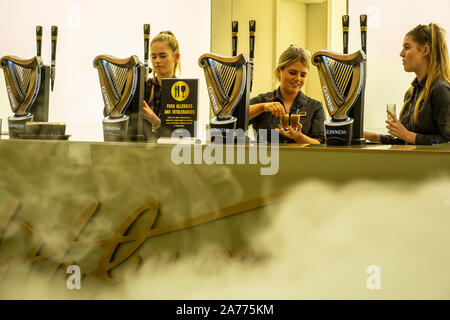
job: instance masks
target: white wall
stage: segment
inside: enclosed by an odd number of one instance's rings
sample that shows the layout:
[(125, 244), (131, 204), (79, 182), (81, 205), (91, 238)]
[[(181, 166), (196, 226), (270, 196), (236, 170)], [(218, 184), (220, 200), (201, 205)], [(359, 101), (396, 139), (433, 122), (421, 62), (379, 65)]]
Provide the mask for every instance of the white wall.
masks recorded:
[[(279, 55), (291, 44), (295, 44), (313, 51), (316, 47), (322, 49), (326, 48), (327, 12), (327, 0), (212, 0), (212, 52), (227, 56), (231, 55), (231, 20), (239, 20), (238, 47), (238, 52), (248, 54), (249, 39), (248, 34), (248, 20), (256, 19), (255, 64), (253, 86), (251, 97), (275, 89), (279, 84), (275, 77), (274, 73)], [(315, 86), (313, 78), (318, 79), (317, 72), (313, 68), (304, 91), (307, 95), (313, 92), (312, 97), (320, 100), (323, 96), (318, 83), (318, 90), (310, 92), (311, 82)], [(344, 0), (331, 0), (335, 1), (346, 1)]]
[(450, 0), (430, 0), (426, 1), (412, 0), (349, 0), (350, 30), (350, 36), (349, 53), (360, 49), (359, 15), (364, 13), (368, 14), (368, 74), (366, 90), (365, 119), (365, 129), (385, 132), (386, 104), (394, 102), (397, 106), (397, 116), (402, 106), (404, 94), (409, 87), (411, 82), (416, 76), (412, 73), (406, 73), (403, 68), (399, 54), (405, 34), (419, 24), (438, 23), (447, 31), (447, 44), (450, 44)]
[[(50, 25), (57, 25), (59, 29), (57, 48), (55, 89), (50, 94), (50, 121), (67, 122), (67, 134), (73, 134), (72, 140), (77, 140), (74, 130), (82, 139), (88, 131), (91, 135), (102, 137), (102, 112), (104, 105), (101, 96), (97, 71), (93, 66), (93, 59), (100, 54), (108, 54), (121, 58), (137, 55), (143, 63), (143, 23), (151, 24), (151, 38), (163, 30), (172, 30), (178, 38), (181, 54), (181, 77), (199, 78), (199, 112), (201, 120), (208, 121), (209, 102), (202, 69), (198, 65), (198, 58), (202, 54), (210, 51), (211, 8), (209, 0), (192, 0), (188, 1), (178, 0), (130, 0), (123, 2), (104, 0), (89, 1), (85, 0), (1, 0), (0, 5), (0, 56), (13, 55), (23, 58), (30, 58), (36, 55), (35, 25), (43, 25), (43, 35), (42, 56), (45, 64), (50, 64)], [(10, 105), (6, 95), (3, 72), (0, 70), (0, 118), (3, 118), (3, 131), (7, 131), (7, 118), (11, 113)]]
[(328, 44), (327, 46), (328, 50), (339, 52), (343, 52), (343, 48), (342, 19), (342, 15), (347, 14), (348, 10), (347, 5), (347, 0), (328, 0), (328, 21), (327, 40)]
[[(316, 51), (329, 49), (328, 44), (328, 31), (329, 21), (328, 10), (331, 1), (320, 3), (307, 5), (307, 43), (306, 47), (313, 55)], [(311, 69), (309, 73), (306, 88), (303, 92), (310, 97), (322, 102), (325, 107), (325, 105), (318, 72), (317, 68), (311, 63)]]

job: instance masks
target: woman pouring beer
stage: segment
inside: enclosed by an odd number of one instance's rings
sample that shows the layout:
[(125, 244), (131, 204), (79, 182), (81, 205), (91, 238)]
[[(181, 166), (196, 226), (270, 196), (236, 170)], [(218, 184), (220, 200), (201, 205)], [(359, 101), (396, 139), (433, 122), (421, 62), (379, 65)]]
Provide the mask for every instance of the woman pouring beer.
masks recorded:
[[(274, 91), (258, 95), (250, 100), (249, 113), (249, 123), (253, 125), (254, 130), (264, 129), (268, 130), (275, 129), (280, 133), (280, 141), (285, 142), (305, 144), (319, 144), (324, 142), (324, 124), (325, 116), (322, 103), (307, 96), (301, 91), (306, 82), (310, 66), (310, 58), (308, 52), (292, 44), (280, 55), (275, 74), (281, 85)], [(280, 127), (280, 120), (288, 120), (291, 114), (291, 125), (296, 117), (300, 117), (300, 123), (296, 128), (287, 123)], [(268, 142), (270, 142), (271, 133), (267, 135)], [(262, 137), (258, 135), (258, 141), (262, 141)]]

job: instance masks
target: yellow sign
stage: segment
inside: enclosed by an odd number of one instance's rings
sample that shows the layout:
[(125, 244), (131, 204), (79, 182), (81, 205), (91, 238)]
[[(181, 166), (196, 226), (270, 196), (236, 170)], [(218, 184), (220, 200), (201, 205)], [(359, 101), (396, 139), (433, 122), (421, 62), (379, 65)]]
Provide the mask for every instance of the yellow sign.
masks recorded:
[(183, 81), (178, 81), (174, 83), (171, 89), (171, 93), (173, 98), (177, 101), (182, 101), (186, 99), (189, 95), (189, 86)]

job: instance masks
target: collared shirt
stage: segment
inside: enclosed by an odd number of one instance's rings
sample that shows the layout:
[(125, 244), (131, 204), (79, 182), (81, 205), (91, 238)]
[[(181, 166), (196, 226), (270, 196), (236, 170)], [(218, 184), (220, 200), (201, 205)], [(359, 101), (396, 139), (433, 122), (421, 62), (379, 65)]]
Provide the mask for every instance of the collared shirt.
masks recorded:
[[(291, 107), (289, 114), (301, 114), (300, 121), (302, 125), (302, 133), (323, 143), (325, 139), (325, 132), (324, 127), (325, 115), (322, 103), (307, 96), (300, 91), (297, 95)], [(249, 124), (253, 124), (253, 128), (258, 133), (258, 129), (273, 129), (277, 128), (280, 122), (280, 119), (269, 112), (264, 112), (249, 121)], [(250, 105), (269, 102), (279, 102), (284, 106), (283, 102), (281, 98), (280, 87), (273, 91), (258, 95), (250, 100)], [(279, 141), (283, 142), (295, 143), (295, 141), (280, 134)], [(267, 142), (270, 142), (270, 132), (267, 135)], [(262, 137), (258, 137), (258, 141), (261, 141)]]
[[(429, 97), (426, 101), (422, 101), (421, 105), (425, 104), (418, 113), (418, 122), (414, 121), (414, 115), (416, 103), (422, 92), (426, 84), (427, 76), (419, 82), (417, 78), (411, 83), (413, 87), (412, 97), (410, 101), (403, 111), (399, 120), (405, 128), (409, 131), (416, 133), (416, 139), (415, 144), (420, 145), (431, 145), (434, 139), (444, 144), (450, 140), (450, 84), (439, 77), (435, 80), (431, 86)], [(384, 144), (407, 144), (404, 140), (388, 135), (380, 135), (380, 141)], [(409, 89), (405, 95), (404, 102), (411, 97)]]

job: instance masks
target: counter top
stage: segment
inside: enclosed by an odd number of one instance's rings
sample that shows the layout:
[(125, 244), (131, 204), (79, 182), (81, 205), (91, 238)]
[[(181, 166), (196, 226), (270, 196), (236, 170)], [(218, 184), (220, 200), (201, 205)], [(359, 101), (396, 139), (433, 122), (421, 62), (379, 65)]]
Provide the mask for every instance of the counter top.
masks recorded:
[[(289, 144), (283, 143), (278, 145), (279, 149), (285, 151), (291, 151), (298, 150), (322, 152), (330, 151), (337, 152), (402, 152), (435, 153), (450, 154), (450, 143), (446, 143), (432, 146), (422, 145), (386, 145), (371, 143), (364, 145), (340, 146), (328, 146), (324, 144), (320, 145), (294, 144)], [(166, 139), (162, 141), (150, 140), (143, 142), (105, 142), (101, 140), (87, 141), (89, 140), (72, 140), (72, 136), (65, 140), (39, 139), (9, 139), (9, 135), (2, 135), (0, 138), (0, 143), (50, 143), (90, 144), (95, 145), (122, 146), (164, 148), (171, 148), (178, 143), (194, 145), (196, 143), (192, 140), (172, 140)], [(245, 145), (248, 147), (254, 147), (259, 145), (253, 143)], [(211, 145), (210, 141), (206, 143), (202, 142), (202, 147)], [(269, 148), (274, 146), (269, 144)]]

